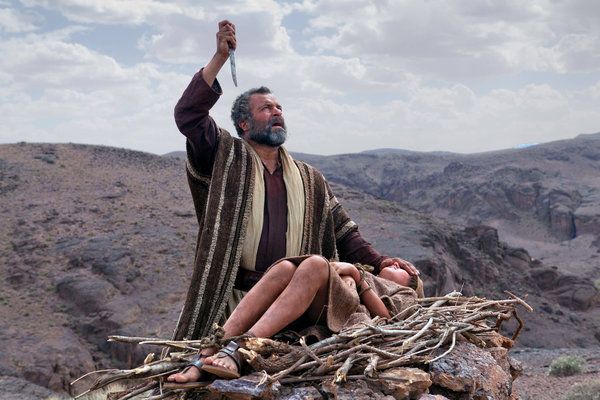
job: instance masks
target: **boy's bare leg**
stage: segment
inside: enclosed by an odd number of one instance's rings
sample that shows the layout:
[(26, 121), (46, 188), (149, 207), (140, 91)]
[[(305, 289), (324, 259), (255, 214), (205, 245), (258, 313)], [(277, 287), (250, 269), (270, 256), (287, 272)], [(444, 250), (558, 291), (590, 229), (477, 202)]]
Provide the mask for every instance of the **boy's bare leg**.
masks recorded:
[[(248, 332), (258, 337), (270, 337), (306, 313), (311, 320), (316, 321), (321, 315), (327, 302), (329, 275), (329, 264), (325, 259), (319, 256), (312, 256), (303, 261), (297, 268), (287, 286), (253, 326), (249, 328)], [(204, 362), (233, 370), (237, 368), (235, 362), (228, 357), (207, 357)], [(239, 325), (233, 321), (233, 314), (225, 325)], [(226, 327), (226, 335), (232, 336), (242, 333), (230, 334)], [(249, 293), (244, 297), (244, 301), (248, 297)]]
[[(273, 303), (290, 282), (296, 270), (296, 266), (292, 263), (288, 261), (282, 261), (272, 267), (252, 289), (245, 296), (224, 325), (225, 337), (237, 336), (247, 331), (265, 312)], [(200, 378), (202, 372), (197, 368), (192, 366), (184, 372), (170, 375), (167, 380), (179, 383), (194, 382)], [(207, 356), (213, 355), (217, 350), (213, 348), (202, 350), (201, 354)]]

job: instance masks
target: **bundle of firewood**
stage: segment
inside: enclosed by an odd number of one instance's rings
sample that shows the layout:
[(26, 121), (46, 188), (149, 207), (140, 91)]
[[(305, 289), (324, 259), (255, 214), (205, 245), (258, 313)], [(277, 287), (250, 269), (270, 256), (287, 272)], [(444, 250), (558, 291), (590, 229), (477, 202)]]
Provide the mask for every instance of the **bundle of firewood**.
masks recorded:
[[(475, 297), (464, 297), (457, 291), (442, 297), (434, 297), (419, 299), (418, 303), (390, 319), (374, 318), (369, 324), (348, 328), (328, 338), (307, 346), (302, 337), (298, 343), (290, 344), (270, 339), (247, 337), (234, 338), (241, 344), (240, 352), (253, 371), (263, 372), (262, 384), (278, 383), (292, 385), (310, 381), (329, 380), (338, 383), (351, 379), (373, 379), (381, 372), (391, 368), (406, 366), (426, 368), (428, 364), (446, 355), (453, 350), (458, 339), (469, 341), (481, 347), (511, 347), (524, 324), (517, 314), (517, 306), (521, 305), (529, 311), (533, 310), (523, 300), (509, 293), (510, 298), (505, 300), (491, 300)], [(95, 371), (81, 378), (96, 374), (100, 375), (87, 391), (77, 397), (120, 380), (144, 380), (141, 384), (110, 398), (125, 400), (144, 393), (148, 393), (146, 399), (174, 399), (189, 391), (201, 391), (210, 382), (186, 384), (167, 383), (163, 378), (182, 369), (205, 347), (220, 347), (224, 343), (222, 330), (215, 329), (213, 335), (199, 340), (174, 341), (149, 338), (110, 336), (110, 341), (158, 345), (166, 347), (161, 360), (154, 361), (150, 354), (143, 365), (131, 370), (111, 370)], [(512, 337), (508, 338), (500, 334), (501, 323), (514, 317), (518, 324)]]

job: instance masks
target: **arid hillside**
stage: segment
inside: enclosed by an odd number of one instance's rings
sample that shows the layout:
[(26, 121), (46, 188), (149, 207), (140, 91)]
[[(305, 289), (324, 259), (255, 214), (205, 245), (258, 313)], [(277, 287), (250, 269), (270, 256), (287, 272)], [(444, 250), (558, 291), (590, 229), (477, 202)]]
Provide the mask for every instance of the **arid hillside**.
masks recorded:
[[(170, 337), (177, 319), (190, 274), (197, 226), (181, 160), (114, 148), (69, 144), (22, 144), (0, 145), (0, 339), (4, 347), (0, 354), (0, 376), (16, 377), (55, 390), (63, 390), (72, 379), (92, 369), (138, 362), (148, 349), (135, 349), (105, 342), (108, 334)], [(510, 246), (502, 242), (494, 228), (478, 224), (468, 227), (452, 225), (426, 213), (411, 210), (396, 202), (376, 198), (357, 185), (352, 189), (345, 185), (353, 182), (331, 176), (330, 167), (325, 166), (338, 196), (360, 226), (363, 234), (383, 253), (402, 256), (413, 261), (423, 273), (429, 296), (457, 289), (465, 293), (504, 299), (506, 289), (526, 298), (537, 311), (522, 316), (526, 325), (518, 343), (532, 347), (574, 347), (597, 346), (600, 339), (598, 292), (590, 278), (570, 274), (532, 258), (525, 249)]]
[(547, 264), (592, 280), (600, 279), (600, 132), (525, 148), (466, 155), (450, 153), (424, 153), (390, 150), (384, 150), (327, 157), (307, 155), (298, 155), (322, 170), (329, 180), (359, 189), (378, 198), (390, 200), (412, 209), (439, 217), (450, 222), (466, 226), (486, 224), (497, 228), (501, 239), (513, 246), (527, 248), (531, 255)]

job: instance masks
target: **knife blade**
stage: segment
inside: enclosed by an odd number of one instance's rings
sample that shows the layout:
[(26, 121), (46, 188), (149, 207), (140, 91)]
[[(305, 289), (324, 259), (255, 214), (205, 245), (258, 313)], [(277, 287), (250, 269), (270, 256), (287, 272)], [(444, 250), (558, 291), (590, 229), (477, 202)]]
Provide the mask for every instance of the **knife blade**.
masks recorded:
[(235, 49), (231, 48), (229, 50), (229, 54), (230, 66), (233, 82), (236, 87), (238, 86), (237, 83), (237, 77), (236, 70), (235, 57), (234, 50)]

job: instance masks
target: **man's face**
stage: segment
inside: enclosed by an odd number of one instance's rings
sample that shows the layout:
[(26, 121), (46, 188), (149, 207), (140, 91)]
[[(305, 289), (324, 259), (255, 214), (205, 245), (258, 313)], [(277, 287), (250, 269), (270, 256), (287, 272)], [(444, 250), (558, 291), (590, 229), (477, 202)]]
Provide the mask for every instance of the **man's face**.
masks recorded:
[(285, 142), (287, 135), (285, 123), (282, 113), (282, 108), (273, 94), (253, 94), (250, 98), (250, 110), (252, 118), (248, 123), (248, 128), (247, 137), (257, 143), (275, 147), (279, 146)]

